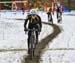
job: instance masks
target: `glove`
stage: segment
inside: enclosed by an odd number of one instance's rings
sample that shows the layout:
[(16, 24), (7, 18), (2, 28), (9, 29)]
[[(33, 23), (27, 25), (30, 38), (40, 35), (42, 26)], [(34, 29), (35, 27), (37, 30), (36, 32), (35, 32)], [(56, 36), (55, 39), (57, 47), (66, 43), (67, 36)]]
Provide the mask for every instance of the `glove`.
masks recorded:
[(24, 31), (27, 31), (27, 27), (25, 25), (24, 27)]
[(27, 32), (27, 28), (24, 29), (26, 35)]

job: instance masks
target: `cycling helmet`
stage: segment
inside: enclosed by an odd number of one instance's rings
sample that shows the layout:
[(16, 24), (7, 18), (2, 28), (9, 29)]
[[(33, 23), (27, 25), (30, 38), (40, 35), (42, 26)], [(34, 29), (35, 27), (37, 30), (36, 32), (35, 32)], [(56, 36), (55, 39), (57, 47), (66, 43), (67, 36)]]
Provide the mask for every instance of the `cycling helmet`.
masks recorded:
[(30, 12), (30, 14), (37, 14), (37, 11), (35, 9), (31, 9)]

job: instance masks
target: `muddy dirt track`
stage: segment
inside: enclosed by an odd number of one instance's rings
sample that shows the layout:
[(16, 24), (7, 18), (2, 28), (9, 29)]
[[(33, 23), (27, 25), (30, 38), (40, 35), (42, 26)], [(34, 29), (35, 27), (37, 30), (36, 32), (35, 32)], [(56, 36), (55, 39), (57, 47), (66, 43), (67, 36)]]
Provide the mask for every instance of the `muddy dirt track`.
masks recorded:
[(58, 37), (58, 35), (61, 31), (61, 30), (58, 25), (54, 24), (51, 24), (49, 23), (44, 22), (42, 23), (53, 27), (53, 32), (49, 35), (43, 39), (42, 38), (41, 43), (40, 41), (35, 50), (35, 55), (34, 60), (31, 60), (29, 55), (23, 59), (26, 61), (22, 63), (41, 63), (39, 62), (41, 55), (41, 54), (43, 51), (42, 50), (47, 46), (45, 45), (49, 45), (47, 44), (52, 41), (57, 35)]

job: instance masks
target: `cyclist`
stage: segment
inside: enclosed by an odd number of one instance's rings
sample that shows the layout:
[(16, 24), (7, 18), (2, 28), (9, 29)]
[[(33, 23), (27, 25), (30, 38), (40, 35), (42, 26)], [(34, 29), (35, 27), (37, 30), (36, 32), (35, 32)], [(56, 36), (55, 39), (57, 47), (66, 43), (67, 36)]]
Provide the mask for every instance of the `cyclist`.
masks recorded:
[[(38, 32), (40, 33), (41, 31), (42, 25), (40, 16), (35, 13), (38, 13), (34, 10), (30, 10), (30, 14), (28, 15), (27, 15), (24, 25), (24, 30), (26, 33), (27, 29), (27, 22), (28, 24), (28, 29), (33, 29), (34, 28), (39, 30), (39, 31), (36, 31), (36, 45), (38, 42)], [(31, 31), (28, 31), (28, 54), (30, 54), (30, 50), (29, 46), (30, 42)], [(28, 21), (29, 21), (29, 22), (28, 23)]]
[(52, 9), (50, 7), (47, 13), (48, 17), (48, 21), (53, 23), (52, 13)]
[[(62, 10), (63, 12), (62, 6), (59, 1), (58, 1), (56, 5), (56, 10), (58, 22), (61, 21), (62, 17), (61, 19), (62, 15)], [(60, 18), (59, 16), (60, 13)]]

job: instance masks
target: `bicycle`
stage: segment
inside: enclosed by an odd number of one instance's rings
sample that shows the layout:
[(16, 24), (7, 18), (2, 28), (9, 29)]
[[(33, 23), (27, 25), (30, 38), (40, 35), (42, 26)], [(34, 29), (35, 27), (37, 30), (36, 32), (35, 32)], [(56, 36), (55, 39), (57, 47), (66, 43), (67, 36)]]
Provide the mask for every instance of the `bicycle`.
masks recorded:
[(29, 46), (30, 50), (30, 55), (32, 60), (33, 59), (35, 55), (34, 56), (34, 52), (36, 47), (36, 39), (37, 41), (36, 35), (36, 31), (38, 31), (38, 29), (32, 28), (34, 29), (29, 29), (26, 31), (31, 31), (30, 42)]

